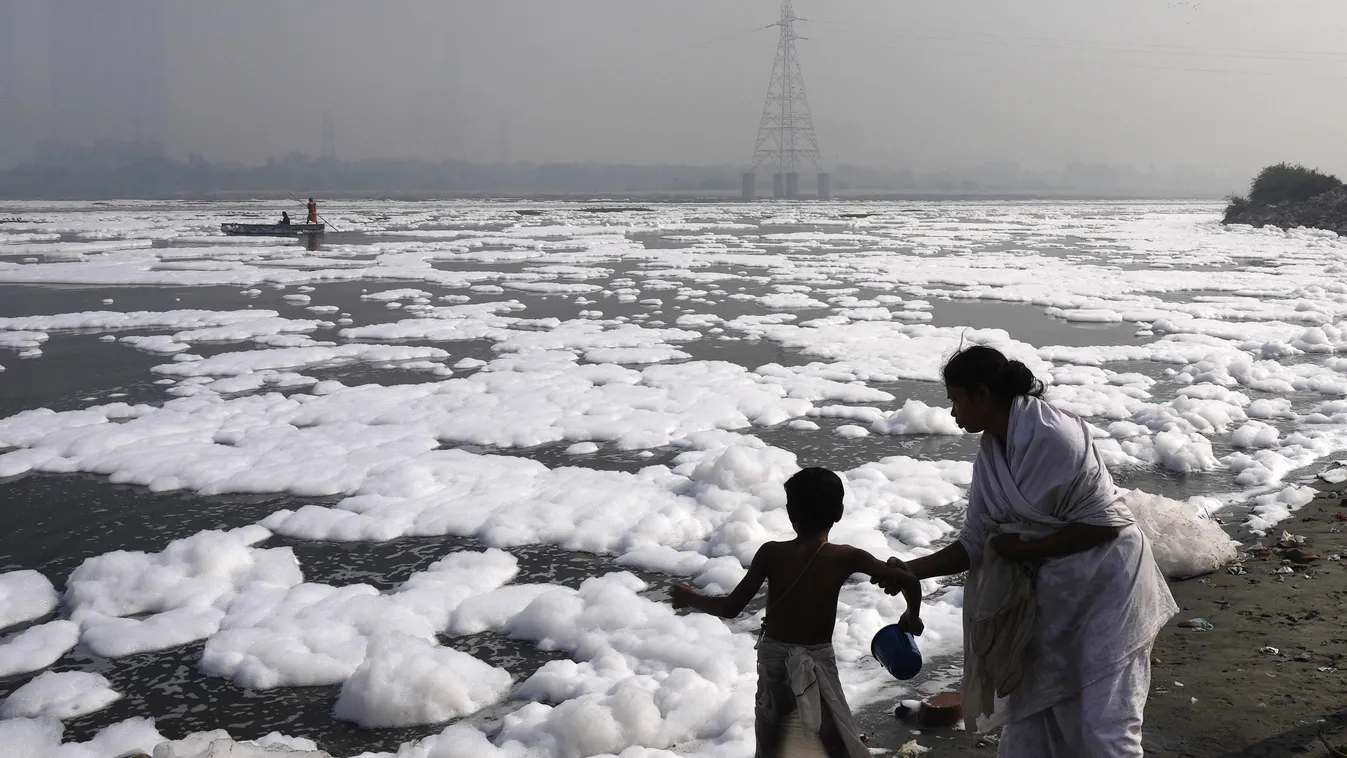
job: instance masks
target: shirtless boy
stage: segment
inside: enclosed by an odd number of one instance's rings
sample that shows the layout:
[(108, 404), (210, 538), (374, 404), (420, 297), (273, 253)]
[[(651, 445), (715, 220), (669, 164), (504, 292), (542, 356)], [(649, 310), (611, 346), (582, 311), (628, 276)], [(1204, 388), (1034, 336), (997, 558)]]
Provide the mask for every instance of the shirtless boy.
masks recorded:
[(899, 623), (915, 636), (921, 634), (919, 580), (900, 566), (889, 565), (856, 547), (828, 543), (829, 530), (843, 516), (843, 484), (836, 474), (824, 468), (806, 468), (786, 481), (787, 511), (797, 535), (793, 541), (765, 543), (754, 556), (747, 574), (729, 596), (709, 597), (683, 585), (670, 590), (674, 608), (690, 608), (727, 619), (738, 616), (758, 592), (764, 580), (768, 585), (767, 613), (758, 650), (758, 686), (755, 712), (756, 758), (768, 758), (779, 754), (786, 718), (798, 708), (805, 731), (819, 735), (829, 755), (859, 758), (870, 755), (856, 732), (839, 680), (831, 643), (840, 588), (856, 573), (881, 578), (900, 585), (908, 607)]

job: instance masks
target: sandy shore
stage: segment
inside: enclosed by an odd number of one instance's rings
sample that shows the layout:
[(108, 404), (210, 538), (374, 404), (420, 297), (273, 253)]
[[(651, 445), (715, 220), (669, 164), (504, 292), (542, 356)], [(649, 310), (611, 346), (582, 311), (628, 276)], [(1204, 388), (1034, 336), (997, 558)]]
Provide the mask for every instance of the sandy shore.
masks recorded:
[[(1272, 550), (1251, 552), (1240, 575), (1228, 571), (1171, 585), (1182, 611), (1156, 640), (1151, 694), (1146, 714), (1145, 739), (1147, 755), (1204, 758), (1328, 756), (1318, 736), (1321, 730), (1337, 745), (1347, 746), (1347, 560), (1330, 560), (1347, 552), (1347, 522), (1336, 515), (1347, 511), (1342, 491), (1326, 491), (1259, 542), (1241, 528), (1236, 531), (1248, 552), (1259, 543)], [(912, 740), (930, 749), (929, 758), (995, 755), (995, 745), (977, 747), (973, 738), (959, 731), (924, 732), (894, 718), (887, 709), (873, 709), (858, 715), (871, 747), (893, 750)], [(1284, 531), (1304, 538), (1304, 544), (1292, 544), (1302, 555), (1274, 547)], [(1179, 627), (1180, 621), (1202, 617), (1214, 627), (1208, 632)], [(1292, 564), (1287, 554), (1305, 562)], [(1293, 573), (1276, 573), (1288, 567)]]

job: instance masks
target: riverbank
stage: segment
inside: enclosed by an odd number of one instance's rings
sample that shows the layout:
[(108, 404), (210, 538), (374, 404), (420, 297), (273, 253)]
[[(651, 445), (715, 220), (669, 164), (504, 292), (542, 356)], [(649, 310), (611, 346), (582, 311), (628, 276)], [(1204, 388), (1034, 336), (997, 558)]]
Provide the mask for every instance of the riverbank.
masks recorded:
[[(1242, 540), (1248, 555), (1240, 573), (1221, 573), (1171, 585), (1181, 611), (1160, 636), (1155, 646), (1151, 695), (1146, 713), (1145, 740), (1147, 754), (1180, 758), (1279, 758), (1293, 755), (1328, 756), (1318, 736), (1321, 730), (1337, 745), (1347, 744), (1347, 583), (1347, 561), (1332, 559), (1347, 553), (1347, 523), (1337, 515), (1346, 512), (1343, 490), (1327, 490), (1264, 538)], [(977, 747), (975, 738), (958, 731), (923, 732), (895, 719), (887, 708), (863, 712), (860, 720), (872, 746), (895, 750), (910, 740), (930, 749), (929, 758), (958, 758), (995, 755), (994, 743)], [(1283, 529), (1305, 541), (1287, 550), (1276, 548)], [(1181, 621), (1203, 618), (1214, 627), (1206, 632), (1180, 627)], [(1306, 562), (1290, 564), (1288, 554)]]
[(1265, 205), (1259, 205), (1238, 199), (1230, 201), (1224, 220), (1225, 224), (1245, 224), (1257, 227), (1272, 226), (1287, 230), (1301, 227), (1325, 230), (1347, 235), (1347, 189), (1338, 188), (1305, 200), (1291, 200)]

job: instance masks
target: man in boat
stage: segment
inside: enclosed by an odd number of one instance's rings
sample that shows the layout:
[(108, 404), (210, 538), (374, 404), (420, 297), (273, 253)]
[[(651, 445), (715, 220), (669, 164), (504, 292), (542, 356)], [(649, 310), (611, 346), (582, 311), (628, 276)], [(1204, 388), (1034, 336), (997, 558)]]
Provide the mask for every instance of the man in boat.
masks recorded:
[(307, 204), (307, 224), (315, 224), (319, 223), (317, 208), (317, 205), (314, 199), (310, 197)]
[(291, 221), (288, 215), (288, 212), (283, 211), (281, 221), (280, 219), (279, 225), (285, 225), (287, 226), (291, 224)]

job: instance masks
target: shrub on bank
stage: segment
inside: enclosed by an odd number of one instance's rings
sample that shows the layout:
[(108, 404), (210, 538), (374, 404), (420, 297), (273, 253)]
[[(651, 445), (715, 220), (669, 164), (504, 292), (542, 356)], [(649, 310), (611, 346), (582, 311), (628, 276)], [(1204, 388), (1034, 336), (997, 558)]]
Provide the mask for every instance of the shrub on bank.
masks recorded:
[(1347, 186), (1336, 177), (1304, 166), (1282, 163), (1262, 169), (1255, 179), (1247, 197), (1233, 195), (1228, 197), (1223, 224), (1248, 224), (1256, 227), (1275, 226), (1284, 229), (1304, 227), (1332, 230), (1341, 234), (1347, 234)]
[(1344, 185), (1337, 177), (1312, 169), (1308, 169), (1303, 166), (1281, 163), (1263, 169), (1254, 180), (1247, 201), (1254, 205), (1269, 205), (1290, 201), (1305, 201)]

